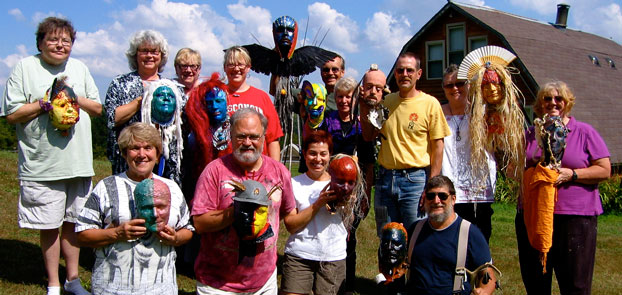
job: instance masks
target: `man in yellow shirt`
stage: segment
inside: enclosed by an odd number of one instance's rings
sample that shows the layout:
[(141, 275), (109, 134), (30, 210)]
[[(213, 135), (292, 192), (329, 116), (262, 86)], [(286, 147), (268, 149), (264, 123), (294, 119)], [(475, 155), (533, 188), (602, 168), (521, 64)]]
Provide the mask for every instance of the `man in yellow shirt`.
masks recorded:
[[(378, 159), (380, 165), (374, 205), (378, 232), (388, 222), (400, 222), (408, 229), (418, 218), (418, 212), (419, 202), (427, 179), (440, 174), (443, 152), (443, 138), (451, 134), (440, 105), (436, 98), (416, 89), (416, 82), (421, 76), (420, 59), (413, 53), (407, 52), (400, 55), (397, 60), (394, 73), (400, 92), (388, 94), (382, 103), (389, 110), (389, 114), (380, 131), (381, 143)], [(368, 120), (361, 121), (368, 124)]]

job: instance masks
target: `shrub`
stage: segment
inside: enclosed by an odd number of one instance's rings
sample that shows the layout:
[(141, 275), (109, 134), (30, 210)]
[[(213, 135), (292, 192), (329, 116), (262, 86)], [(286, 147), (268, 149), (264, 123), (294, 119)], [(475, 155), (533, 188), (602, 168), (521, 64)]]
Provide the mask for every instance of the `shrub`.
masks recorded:
[(91, 117), (91, 129), (92, 133), (93, 153), (94, 158), (99, 159), (106, 159), (106, 153), (107, 139), (108, 129), (106, 123), (105, 113), (98, 117)]
[(615, 213), (619, 214), (622, 213), (622, 191), (621, 182), (622, 178), (620, 175), (616, 175), (607, 180), (600, 183), (599, 188), (600, 197), (602, 202), (603, 208), (605, 214), (611, 213)]
[(15, 126), (8, 123), (3, 116), (0, 120), (0, 150), (15, 150), (17, 147), (17, 141), (16, 137)]
[(498, 202), (511, 204), (515, 204), (517, 203), (520, 187), (519, 183), (507, 177), (501, 172), (497, 172), (497, 177), (495, 193), (495, 202)]

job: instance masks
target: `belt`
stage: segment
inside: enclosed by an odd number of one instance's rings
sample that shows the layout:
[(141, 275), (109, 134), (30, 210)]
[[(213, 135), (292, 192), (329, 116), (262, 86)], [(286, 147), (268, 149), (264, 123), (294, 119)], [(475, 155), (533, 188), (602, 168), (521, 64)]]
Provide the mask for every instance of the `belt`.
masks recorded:
[(415, 167), (404, 169), (387, 169), (381, 166), (379, 166), (379, 171), (381, 174), (388, 173), (395, 175), (398, 174), (407, 174), (413, 172), (415, 172), (421, 170), (423, 170), (427, 167)]

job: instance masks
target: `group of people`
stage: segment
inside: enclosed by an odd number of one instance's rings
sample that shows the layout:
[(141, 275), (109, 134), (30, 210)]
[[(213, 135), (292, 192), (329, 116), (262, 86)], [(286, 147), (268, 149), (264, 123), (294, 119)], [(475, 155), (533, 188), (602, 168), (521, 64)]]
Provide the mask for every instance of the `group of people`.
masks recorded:
[[(183, 259), (193, 262), (198, 294), (346, 294), (354, 292), (356, 261), (356, 230), (371, 208), (371, 190), (375, 182), (373, 207), (379, 239), (379, 268), (388, 294), (492, 293), (499, 278), (488, 247), (497, 170), (508, 171), (503, 153), (520, 153), (526, 158), (525, 169), (538, 166), (547, 153), (534, 127), (525, 130), (525, 151), (484, 150), (483, 180), (472, 174), (471, 110), (477, 94), (490, 104), (504, 100), (504, 81), (492, 79), (481, 85), (458, 77), (458, 65), (449, 65), (441, 79), (447, 105), (416, 88), (422, 73), (420, 57), (411, 51), (398, 55), (393, 72), (399, 91), (388, 95), (386, 75), (373, 64), (359, 83), (345, 74), (345, 60), (341, 55), (326, 61), (320, 69), (326, 95), (302, 104), (322, 111), (322, 120), (305, 132), (300, 154), (307, 170), (294, 178), (280, 161), (281, 121), (268, 94), (246, 83), (252, 60), (246, 48), (238, 45), (225, 50), (223, 66), (226, 84), (216, 72), (203, 82), (200, 77), (201, 55), (191, 48), (180, 49), (175, 58), (176, 79), (165, 79), (161, 75), (169, 56), (168, 42), (160, 32), (149, 30), (139, 31), (132, 37), (126, 55), (131, 72), (114, 77), (103, 102), (86, 65), (69, 56), (77, 34), (70, 21), (50, 16), (40, 23), (36, 33), (38, 53), (20, 61), (9, 76), (1, 104), (0, 115), (16, 126), (19, 153), (18, 174), (20, 185), (18, 217), (19, 227), (40, 230), (40, 240), (48, 282), (48, 294), (60, 294), (59, 259), (62, 252), (68, 268), (64, 291), (75, 294), (88, 294), (77, 277), (80, 245), (96, 249), (91, 284), (93, 294), (177, 294), (176, 260)], [(527, 294), (549, 293), (554, 270), (563, 294), (589, 294), (595, 258), (597, 217), (602, 211), (597, 185), (610, 175), (609, 153), (603, 140), (592, 127), (569, 116), (576, 99), (566, 84), (558, 81), (542, 85), (533, 108), (539, 117), (559, 117), (565, 131), (565, 147), (549, 186), (558, 192), (553, 208), (552, 245), (544, 253), (532, 243), (529, 194), (542, 180), (507, 174), (522, 183), (524, 194), (519, 198), (516, 222), (520, 266)], [(92, 187), (93, 166), (90, 117), (105, 114), (109, 131), (107, 152), (113, 174)], [(286, 242), (280, 289), (277, 282), (277, 242), (281, 220), (291, 235)], [(456, 269), (479, 270), (470, 281)], [(175, 248), (185, 244), (184, 257), (177, 257)], [(294, 110), (309, 120), (309, 112)], [(504, 118), (496, 116), (495, 123), (504, 124)]]

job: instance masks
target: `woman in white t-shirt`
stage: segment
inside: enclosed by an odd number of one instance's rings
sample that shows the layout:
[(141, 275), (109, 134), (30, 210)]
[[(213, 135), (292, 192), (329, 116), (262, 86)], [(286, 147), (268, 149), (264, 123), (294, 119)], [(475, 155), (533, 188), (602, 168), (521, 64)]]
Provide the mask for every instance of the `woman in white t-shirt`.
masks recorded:
[(303, 143), (303, 155), (308, 168), (307, 172), (292, 178), (292, 184), (298, 212), (297, 216), (297, 227), (289, 229), (291, 235), (286, 243), (281, 290), (285, 294), (336, 294), (345, 278), (345, 264), (347, 231), (344, 225), (340, 214), (331, 214), (326, 208), (326, 203), (336, 198), (334, 192), (328, 189), (331, 178), (327, 170), (332, 150), (332, 139), (328, 133), (320, 130), (307, 135)]

